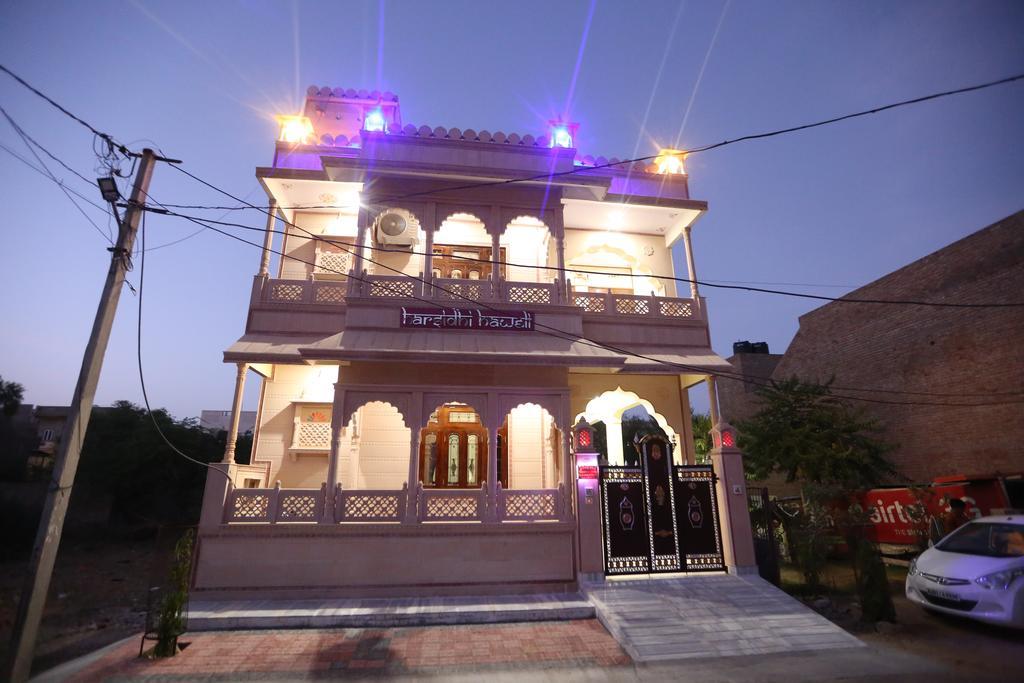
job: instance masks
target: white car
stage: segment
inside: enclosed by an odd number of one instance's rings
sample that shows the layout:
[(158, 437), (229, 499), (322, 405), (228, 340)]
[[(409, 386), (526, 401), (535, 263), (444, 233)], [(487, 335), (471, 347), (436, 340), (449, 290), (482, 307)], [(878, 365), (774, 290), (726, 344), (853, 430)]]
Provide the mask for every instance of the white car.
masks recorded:
[(906, 597), (913, 602), (933, 610), (1000, 625), (1024, 629), (1024, 514), (1011, 514), (984, 517), (971, 521), (952, 532), (911, 562), (905, 585)]

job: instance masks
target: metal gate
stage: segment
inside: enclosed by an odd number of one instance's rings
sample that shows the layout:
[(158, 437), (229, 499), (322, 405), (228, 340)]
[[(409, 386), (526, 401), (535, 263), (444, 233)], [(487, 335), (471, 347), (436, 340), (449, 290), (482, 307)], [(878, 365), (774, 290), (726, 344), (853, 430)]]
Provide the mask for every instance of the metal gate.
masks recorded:
[(715, 571), (724, 569), (715, 484), (716, 478), (710, 465), (672, 466), (671, 446), (662, 437), (653, 435), (644, 438), (638, 445), (640, 452), (640, 467), (604, 466), (600, 468), (604, 563), (606, 575), (644, 574), (649, 573)]

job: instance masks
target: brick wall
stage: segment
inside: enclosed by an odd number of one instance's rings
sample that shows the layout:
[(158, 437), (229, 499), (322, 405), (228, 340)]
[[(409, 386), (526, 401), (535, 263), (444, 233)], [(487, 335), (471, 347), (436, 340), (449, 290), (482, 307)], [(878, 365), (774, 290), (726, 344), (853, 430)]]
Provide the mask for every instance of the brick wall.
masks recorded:
[[(800, 317), (800, 329), (772, 375), (776, 380), (796, 375), (803, 379), (823, 381), (835, 375), (835, 386), (866, 387), (906, 391), (983, 394), (988, 395), (955, 399), (961, 402), (992, 402), (996, 392), (1024, 391), (1024, 308), (966, 309), (841, 303), (833, 302)], [(887, 438), (899, 446), (892, 456), (900, 474), (918, 483), (953, 473), (1018, 472), (1024, 470), (1024, 404), (977, 407), (856, 403), (885, 426)], [(1024, 302), (1024, 210), (948, 246), (851, 293), (850, 298), (909, 299), (949, 302)], [(869, 393), (834, 389), (834, 393), (899, 401), (938, 402), (951, 400), (938, 397)]]

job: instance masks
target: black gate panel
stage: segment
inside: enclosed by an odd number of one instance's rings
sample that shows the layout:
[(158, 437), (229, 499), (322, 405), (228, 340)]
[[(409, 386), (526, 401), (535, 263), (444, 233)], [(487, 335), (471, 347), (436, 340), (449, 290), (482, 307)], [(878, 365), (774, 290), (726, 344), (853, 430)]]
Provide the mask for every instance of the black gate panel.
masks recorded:
[(651, 570), (649, 530), (645, 510), (644, 476), (641, 468), (631, 467), (606, 467), (600, 469), (601, 479), (605, 571), (607, 575), (647, 573)]
[(640, 442), (641, 460), (644, 476), (644, 488), (648, 530), (651, 552), (651, 572), (677, 572), (681, 570), (680, 550), (673, 490), (671, 452), (668, 442), (656, 436), (648, 436)]
[(725, 569), (715, 487), (716, 478), (710, 465), (673, 466), (675, 507), (682, 564), (682, 570), (687, 572), (720, 571)]

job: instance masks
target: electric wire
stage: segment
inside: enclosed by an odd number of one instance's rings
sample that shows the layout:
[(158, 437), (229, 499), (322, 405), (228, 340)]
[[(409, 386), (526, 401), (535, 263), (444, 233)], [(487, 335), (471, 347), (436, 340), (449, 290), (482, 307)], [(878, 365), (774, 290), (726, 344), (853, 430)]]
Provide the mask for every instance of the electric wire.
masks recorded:
[[(873, 108), (814, 122), (771, 131), (747, 135), (687, 150), (684, 154), (695, 154), (750, 140), (763, 139), (814, 128), (954, 95), (977, 91), (1018, 81), (1024, 79), (1024, 73), (1004, 78), (900, 101)], [(815, 300), (855, 303), (917, 305), (956, 308), (1003, 308), (1024, 307), (1024, 302), (990, 304), (914, 301), (897, 301), (826, 296), (742, 285), (732, 285), (667, 276), (654, 276), (658, 278), (700, 284), (704, 286), (789, 296)], [(549, 173), (416, 192), (383, 199), (381, 201), (398, 201), (430, 194), (540, 180), (544, 180), (655, 159), (659, 155), (649, 155), (643, 157)], [(37, 95), (108, 143), (112, 150), (115, 146), (126, 156), (135, 157), (128, 148), (113, 141), (111, 136), (100, 131), (60, 105), (0, 63), (0, 69)], [(170, 165), (208, 187), (219, 189), (185, 170), (179, 164)], [(263, 208), (249, 204), (250, 208), (267, 213)]]
[(175, 453), (186, 460), (211, 470), (218, 471), (230, 481), (232, 481), (230, 474), (224, 469), (216, 467), (211, 463), (204, 462), (187, 454), (174, 445), (166, 435), (157, 421), (150, 404), (144, 375), (142, 349), (143, 302), (146, 246), (146, 211), (141, 211), (139, 235), (142, 246), (141, 250), (137, 297), (138, 301), (137, 314), (136, 345), (137, 366), (142, 394), (146, 410), (155, 429), (163, 442)]
[[(93, 228), (110, 244), (115, 244), (112, 236), (104, 232), (76, 201), (62, 181), (57, 178), (34, 149), (33, 143), (56, 161), (57, 157), (53, 155), (41, 145), (33, 140), (13, 119), (1, 105), (0, 112), (20, 137), (25, 145), (52, 181), (56, 183), (63, 193)], [(60, 164), (80, 177), (84, 177), (62, 161), (58, 160)]]
[[(953, 95), (976, 91), (1024, 79), (1024, 73), (1013, 76), (957, 89), (940, 92), (820, 121), (767, 132), (746, 135), (741, 137), (687, 150), (687, 154), (699, 153), (750, 140), (761, 139), (814, 128), (846, 120)], [(654, 159), (658, 155), (651, 155), (645, 157), (533, 176), (506, 179), (411, 193), (390, 200), (406, 199), (442, 191), (449, 192), (457, 190), (510, 184), (535, 180), (549, 180), (553, 178)], [(106, 143), (111, 150), (116, 148), (126, 156), (134, 156), (127, 148), (73, 114), (1, 64), (0, 69), (63, 113), (87, 128)], [(670, 362), (630, 352), (572, 335), (578, 341), (663, 364), (701, 373), (728, 377), (727, 373), (718, 373), (699, 368)], [(963, 404), (882, 401), (877, 399), (832, 395), (837, 398), (900, 405), (973, 406), (1001, 405), (1001, 403)], [(176, 165), (171, 165), (200, 182), (238, 201), (237, 197), (206, 182)], [(261, 249), (262, 245), (250, 242), (224, 231), (207, 226), (217, 232), (227, 235)], [(449, 293), (481, 306), (496, 310), (484, 303), (449, 291)], [(363, 259), (413, 279), (418, 279), (367, 258), (359, 255)], [(808, 298), (816, 298), (812, 295), (789, 293), (790, 295)], [(936, 305), (928, 302), (911, 302), (920, 305)], [(200, 220), (189, 217), (188, 219), (202, 225)], [(734, 287), (754, 291), (758, 288)], [(295, 258), (279, 252), (282, 257)], [(889, 303), (881, 300), (870, 303)], [(300, 230), (304, 229), (284, 221)], [(748, 382), (750, 378), (738, 377)], [(1011, 306), (1019, 304), (1005, 304)]]
[(3, 150), (29, 168), (42, 176), (48, 180), (56, 183), (59, 187), (63, 187), (83, 201), (106, 214), (108, 221), (112, 218), (109, 208), (98, 204), (73, 188), (65, 184), (62, 180), (54, 178), (38, 167), (2, 143), (0, 143), (0, 150)]
[[(751, 134), (685, 150), (684, 155), (696, 154), (748, 141), (764, 139), (815, 128), (937, 99), (981, 90), (1015, 82), (1024, 79), (1024, 72), (1012, 76), (996, 80), (900, 101), (873, 108), (818, 121), (765, 132)], [(661, 154), (654, 154), (636, 158), (573, 168), (565, 171), (553, 172), (466, 184), (402, 194), (392, 197), (382, 197), (380, 201), (398, 201), (435, 194), (439, 192), (451, 192), (519, 183), (549, 180), (579, 174), (586, 174), (596, 170), (655, 160)]]
[[(877, 113), (960, 94), (978, 91), (1023, 80), (1024, 72), (1012, 76), (899, 101), (876, 107), (805, 124), (747, 135), (685, 150), (686, 155), (700, 153), (743, 142), (767, 138), (807, 130)], [(589, 166), (575, 167), (571, 170), (468, 184), (460, 186), (421, 191), (388, 198), (389, 201), (403, 200), (436, 193), (550, 179), (583, 173), (656, 159), (659, 154)], [(0, 69), (22, 85), (70, 118), (82, 125), (127, 157), (138, 156), (126, 147), (69, 111), (0, 63)]]
[[(722, 371), (717, 371), (665, 360), (599, 342), (547, 325), (535, 323), (536, 326), (550, 331), (535, 329), (539, 333), (630, 356), (693, 373), (738, 380), (761, 386), (774, 386), (773, 382), (760, 383), (748, 376)], [(1022, 401), (1006, 401), (963, 403), (908, 401), (894, 401), (836, 394), (830, 394), (833, 398), (889, 405), (905, 405), (951, 407), (982, 407), (1022, 403)], [(491, 305), (437, 285), (431, 285), (455, 298), (461, 299), (492, 311), (502, 311)], [(227, 231), (208, 225), (209, 229), (238, 241), (263, 250), (263, 245), (242, 238)], [(429, 284), (426, 280), (402, 272), (363, 256), (366, 261), (410, 279)], [(273, 254), (315, 267), (316, 263), (273, 249), (268, 249)], [(325, 270), (365, 283), (372, 282), (359, 275), (321, 267)], [(437, 302), (414, 295), (403, 295), (408, 298), (435, 306)], [(185, 217), (191, 221), (203, 226), (203, 219)], [(867, 393), (875, 390), (861, 388), (848, 390)], [(160, 202), (147, 193), (148, 198), (160, 206)], [(890, 390), (880, 390), (885, 393), (906, 393)], [(227, 195), (239, 202), (238, 198), (222, 190)], [(957, 398), (965, 394), (955, 394)]]
[[(1001, 302), (985, 303), (943, 302), (903, 299), (856, 298), (847, 296), (837, 297), (737, 284), (726, 284), (720, 281), (701, 280), (658, 274), (621, 275), (627, 277), (647, 278), (692, 284), (711, 288), (742, 291), (849, 304), (853, 303), (879, 305), (908, 305), (947, 308), (1024, 308), (1024, 302)], [(545, 265), (515, 263), (500, 259), (496, 261), (470, 256), (453, 254), (452, 257), (463, 261), (539, 270), (590, 275), (610, 275), (605, 271)], [(340, 247), (357, 247), (358, 245), (344, 243), (311, 232), (281, 217), (276, 217), (284, 223), (306, 233), (309, 239)], [(364, 246), (370, 250), (387, 253), (396, 253), (426, 256), (426, 252), (413, 249), (393, 249), (370, 244)], [(233, 222), (202, 218), (202, 220), (222, 225), (262, 232), (266, 229)], [(181, 171), (209, 188), (221, 191), (217, 187), (179, 167), (174, 166)], [(168, 215), (186, 218), (201, 218), (168, 210)], [(272, 230), (276, 234), (289, 234), (285, 231)], [(269, 211), (262, 212), (270, 216)]]
[[(373, 264), (391, 271), (399, 275), (434, 287), (451, 295), (455, 298), (466, 300), (479, 306), (483, 306), (491, 310), (499, 310), (484, 303), (430, 282), (422, 278), (406, 274), (397, 269), (385, 265), (352, 251), (349, 247), (343, 243), (331, 242), (351, 255), (357, 256), (362, 258)], [(574, 339), (584, 342), (590, 342), (588, 345), (606, 349), (625, 354), (664, 364), (669, 362), (618, 348), (598, 342), (594, 342), (584, 337), (576, 337), (574, 334)], [(199, 181), (213, 189), (238, 202), (244, 202), (223, 189), (201, 180)], [(306, 229), (281, 218), (282, 222), (305, 233), (311, 238), (319, 237)], [(754, 380), (749, 376), (739, 375), (731, 373), (736, 376), (732, 379), (742, 379), (748, 383)], [(867, 392), (871, 391), (870, 389), (856, 388), (849, 388), (848, 390), (860, 392)], [(679, 366), (689, 370), (700, 371), (700, 369), (692, 366)], [(543, 326), (557, 331), (563, 334), (572, 334), (549, 326)], [(882, 390), (883, 393), (905, 393), (892, 390)], [(1002, 393), (999, 395), (1017, 395), (1024, 392), (1009, 392), (1009, 394)], [(279, 220), (279, 217), (273, 215), (269, 212), (264, 212), (269, 216)], [(963, 397), (965, 394), (952, 394), (953, 397)], [(868, 400), (858, 397), (847, 397), (856, 400)], [(419, 299), (419, 300), (433, 305), (435, 302)], [(722, 373), (720, 376), (729, 378), (726, 373)], [(302, 262), (316, 266), (312, 262), (304, 261)], [(982, 396), (992, 396), (992, 393), (987, 393)], [(357, 277), (361, 281), (365, 281), (362, 277)], [(968, 405), (966, 404), (955, 404), (958, 405)], [(770, 378), (765, 378), (770, 382)], [(189, 172), (188, 175), (193, 176)], [(251, 230), (251, 226), (247, 226)]]

